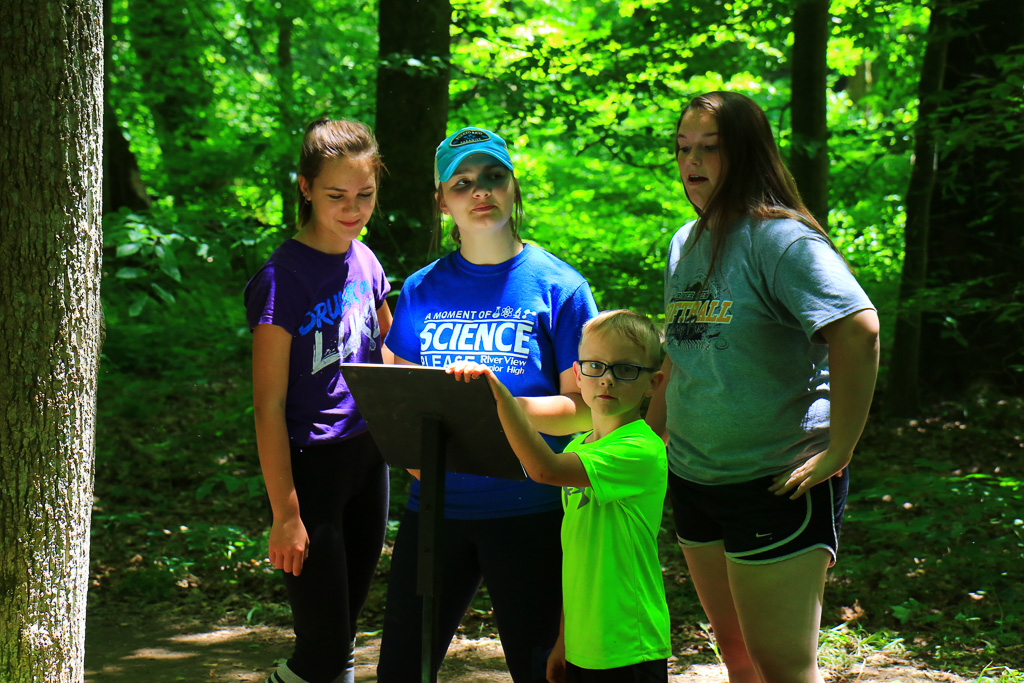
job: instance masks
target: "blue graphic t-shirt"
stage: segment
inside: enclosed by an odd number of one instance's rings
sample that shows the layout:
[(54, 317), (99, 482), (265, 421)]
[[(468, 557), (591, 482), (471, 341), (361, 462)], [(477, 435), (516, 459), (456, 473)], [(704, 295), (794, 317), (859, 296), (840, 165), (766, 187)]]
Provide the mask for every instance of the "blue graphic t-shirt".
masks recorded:
[(361, 242), (354, 240), (345, 254), (325, 254), (295, 240), (289, 240), (276, 250), (246, 286), (244, 297), (247, 319), (251, 329), (262, 323), (278, 325), (292, 334), (286, 413), (286, 421), (291, 444), (297, 446), (342, 440), (365, 432), (367, 428), (340, 373), (340, 362), (381, 363), (382, 343), (376, 311), (383, 304), (390, 287), (380, 264), (371, 250)]
[[(489, 366), (515, 397), (559, 395), (559, 373), (570, 368), (576, 359), (581, 327), (597, 310), (587, 281), (571, 267), (540, 248), (526, 245), (519, 255), (501, 264), (482, 266), (471, 263), (455, 251), (411, 275), (403, 285), (386, 343), (398, 358), (426, 366), (441, 367), (458, 360), (470, 360)], [(446, 517), (468, 519), (492, 518), (559, 509), (558, 488), (533, 483), (461, 474), (446, 475)], [(419, 482), (414, 482), (410, 492), (409, 508), (419, 510)], [(568, 442), (568, 438), (544, 437), (557, 452)]]

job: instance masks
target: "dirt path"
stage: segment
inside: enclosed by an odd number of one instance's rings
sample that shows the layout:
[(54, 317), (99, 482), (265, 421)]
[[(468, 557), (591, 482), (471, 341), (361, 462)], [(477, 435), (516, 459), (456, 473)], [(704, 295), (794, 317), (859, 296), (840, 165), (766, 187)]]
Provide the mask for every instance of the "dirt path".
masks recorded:
[[(101, 625), (86, 630), (86, 683), (113, 683), (141, 680), (157, 683), (203, 680), (212, 683), (263, 682), (273, 669), (277, 660), (286, 658), (291, 653), (292, 639), (291, 630), (277, 627), (225, 627), (212, 630), (164, 628), (148, 631), (140, 624), (111, 626)], [(503, 653), (499, 643), (487, 638), (478, 640), (461, 639), (454, 641), (439, 679), (445, 683), (512, 683), (504, 664)], [(375, 670), (380, 637), (363, 635), (357, 642), (355, 680), (359, 683), (376, 682)]]
[[(183, 681), (205, 681), (212, 683), (263, 682), (273, 669), (276, 660), (288, 657), (292, 644), (291, 630), (274, 627), (229, 627), (205, 629), (195, 624), (171, 625), (151, 623), (89, 624), (86, 635), (86, 683), (118, 683), (143, 680), (153, 683), (177, 683)], [(493, 640), (458, 639), (453, 644), (438, 680), (444, 683), (512, 683), (505, 667), (500, 644)], [(927, 682), (966, 683), (965, 679), (948, 673), (920, 668), (909, 662), (885, 658), (854, 663), (847, 671), (827, 673), (828, 681), (838, 683)], [(374, 683), (379, 636), (360, 636), (356, 652), (356, 683)], [(671, 683), (719, 683), (727, 680), (723, 666), (717, 665), (695, 665), (684, 668), (676, 661), (677, 672), (670, 677)]]

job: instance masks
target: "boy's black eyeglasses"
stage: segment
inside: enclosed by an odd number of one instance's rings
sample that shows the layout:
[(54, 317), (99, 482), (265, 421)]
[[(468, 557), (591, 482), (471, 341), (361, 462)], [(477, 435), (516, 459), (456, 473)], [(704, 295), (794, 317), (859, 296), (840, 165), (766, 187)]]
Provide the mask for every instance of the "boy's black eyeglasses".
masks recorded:
[(585, 376), (598, 378), (603, 376), (609, 370), (611, 370), (613, 377), (618, 380), (623, 381), (632, 381), (637, 379), (641, 371), (649, 371), (653, 372), (657, 369), (633, 364), (623, 363), (610, 365), (600, 361), (592, 360), (579, 360), (580, 371)]

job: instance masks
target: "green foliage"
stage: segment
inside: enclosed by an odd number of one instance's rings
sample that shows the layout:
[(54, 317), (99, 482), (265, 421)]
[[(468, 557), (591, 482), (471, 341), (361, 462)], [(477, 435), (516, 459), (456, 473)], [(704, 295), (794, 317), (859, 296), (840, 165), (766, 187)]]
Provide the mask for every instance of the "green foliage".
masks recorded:
[[(150, 217), (127, 213), (107, 215), (104, 219), (104, 244), (107, 267), (117, 267), (113, 277), (130, 282), (117, 283), (131, 292), (128, 313), (131, 318), (140, 315), (148, 302), (156, 300), (172, 305), (175, 301), (172, 290), (182, 283), (182, 275), (178, 264), (177, 251), (183, 248), (187, 241), (195, 242), (194, 238), (174, 233), (163, 233)], [(204, 259), (208, 252), (208, 245), (198, 244), (195, 254)]]
[[(495, 127), (514, 145), (528, 219), (526, 236), (565, 258), (590, 279), (601, 307), (634, 307), (657, 316), (661, 308), (661, 274), (667, 243), (675, 229), (695, 217), (681, 190), (672, 156), (672, 138), (679, 109), (690, 96), (711, 89), (739, 89), (755, 97), (773, 121), (783, 152), (787, 150), (789, 3), (680, 4), (652, 1), (631, 3), (496, 3), (454, 6), (451, 127), (473, 124)], [(902, 260), (904, 216), (901, 196), (909, 180), (917, 65), (923, 52), (927, 12), (913, 4), (835, 2), (830, 56), (829, 114), (832, 194), (829, 221), (834, 239), (889, 323)], [(887, 348), (890, 324), (883, 325), (883, 348)]]
[(248, 592), (281, 597), (266, 584), (262, 488), (252, 435), (249, 338), (241, 301), (242, 285), (266, 255), (270, 233), (246, 216), (160, 209), (148, 215), (117, 214), (106, 217), (105, 266), (102, 294), (107, 328), (99, 380), (95, 506), (93, 532), (93, 600), (109, 595), (127, 595), (139, 603), (179, 598), (203, 600)]
[[(981, 395), (968, 404), (940, 404), (923, 419), (907, 421), (871, 420), (851, 467), (851, 487), (836, 566), (829, 572), (819, 649), (820, 660), (827, 668), (841, 672), (877, 653), (896, 659), (928, 659), (936, 668), (978, 671), (993, 663), (1018, 668), (1021, 657), (1020, 637), (1024, 600), (1019, 569), (1024, 559), (1024, 400)], [(714, 662), (718, 658), (686, 568), (672, 534), (672, 519), (666, 510), (659, 544), (672, 620), (673, 650), (682, 663)], [(1016, 668), (1007, 668), (1006, 680), (1013, 680)], [(997, 680), (1003, 670), (997, 667), (992, 676)]]
[(1024, 403), (1018, 398), (998, 398), (982, 395), (970, 404), (943, 404), (932, 416), (922, 420), (892, 421), (869, 429), (854, 461), (848, 510), (843, 529), (841, 556), (827, 590), (829, 601), (839, 605), (841, 615), (900, 632), (916, 652), (949, 663), (977, 662), (985, 657), (1008, 663), (1005, 653), (1018, 649), (1024, 603), (1024, 595), (1016, 568), (1024, 559), (1024, 414)]
[[(971, 403), (939, 405), (927, 418), (905, 422), (871, 422), (852, 465), (852, 484), (837, 565), (829, 575), (820, 654), (823, 664), (840, 670), (872, 651), (931, 659), (937, 667), (976, 671), (993, 661), (1015, 666), (1020, 660), (1020, 633), (1024, 599), (1017, 568), (1024, 558), (1024, 401), (1018, 398), (999, 398), (983, 395)], [(713, 661), (713, 649), (701, 625), (703, 616), (670, 533), (663, 529), (660, 544), (673, 620), (674, 651), (701, 661)], [(1015, 669), (1007, 668), (1007, 680), (1013, 680)], [(671, 529), (671, 520), (666, 514), (665, 527)]]
[[(110, 100), (138, 158), (144, 180), (151, 193), (162, 197), (175, 188), (189, 190), (188, 202), (206, 204), (214, 211), (237, 207), (265, 224), (280, 223), (283, 209), (279, 195), (283, 187), (294, 183), (298, 140), (305, 123), (323, 114), (372, 122), (376, 55), (376, 18), (373, 4), (363, 0), (347, 3), (342, 13), (335, 5), (284, 0), (276, 3), (254, 3), (241, 0), (221, 0), (211, 3), (137, 3), (133, 0), (115, 0), (111, 7)], [(183, 16), (184, 32), (170, 33), (179, 24), (156, 21), (143, 37), (133, 30), (133, 11)], [(197, 55), (188, 72), (165, 70), (157, 55), (183, 53)], [(162, 135), (158, 124), (165, 109), (187, 123)], [(183, 89), (203, 96), (173, 99), (167, 95)], [(280, 51), (285, 44), (291, 64), (287, 67)]]
[(1024, 683), (1024, 670), (1003, 666), (986, 666), (975, 680), (975, 683)]
[[(240, 295), (247, 279), (286, 235), (302, 124), (321, 114), (373, 121), (376, 65), (376, 7), (363, 0), (338, 8), (324, 3), (217, 1), (176, 7), (188, 28), (182, 36), (135, 30), (130, 0), (113, 0), (109, 97), (157, 205), (151, 213), (105, 216), (103, 300), (107, 332), (100, 374), (91, 601), (216, 606), (247, 623), (288, 621), (281, 580), (264, 559), (269, 522), (252, 430), (249, 337)], [(453, 5), (450, 130), (469, 123), (495, 128), (512, 144), (527, 213), (525, 236), (570, 262), (590, 280), (601, 308), (631, 307), (660, 317), (665, 249), (675, 229), (695, 217), (678, 182), (671, 144), (678, 111), (689, 96), (711, 89), (740, 89), (755, 98), (770, 116), (784, 154), (789, 145), (789, 3), (631, 1), (619, 2), (488, 1)], [(857, 456), (839, 564), (830, 575), (820, 653), (837, 670), (870, 652), (931, 657), (943, 666), (982, 672), (977, 680), (1021, 683), (1019, 636), (1024, 605), (1021, 587), (1024, 431), (1020, 399), (983, 396), (972, 402), (945, 404), (917, 422), (872, 423)], [(830, 232), (883, 316), (883, 349), (888, 347), (903, 249), (904, 195), (911, 167), (917, 79), (928, 15), (921, 2), (835, 0), (829, 52)], [(666, 516), (660, 537), (675, 652), (682, 662), (716, 661), (715, 649)], [(994, 131), (1012, 148), (1024, 144), (1020, 118), (986, 117), (986, 96), (1020, 103), (1020, 53), (999, 56), (1004, 77), (972, 85), (986, 95), (962, 113), (950, 145), (966, 145)], [(947, 313), (946, 333), (956, 338), (959, 318), (972, 313), (1021, 317), (1019, 286), (1002, 303), (977, 295), (969, 281), (931, 289), (900, 305)], [(363, 620), (369, 630), (378, 628), (393, 541), (409, 478), (395, 471), (388, 543)], [(486, 635), (496, 628), (484, 593), (463, 623), (467, 633)], [(153, 49), (169, 47), (198, 57), (177, 73), (153, 62)], [(399, 281), (421, 264), (411, 255), (391, 277)], [(404, 62), (407, 69), (437, 69), (439, 65)], [(188, 122), (168, 132), (166, 120)]]
[(894, 658), (906, 656), (906, 648), (902, 638), (892, 632), (885, 630), (869, 633), (859, 626), (842, 623), (837, 626), (821, 630), (819, 637), (819, 664), (827, 669), (838, 671), (847, 671), (873, 656), (882, 655)]
[[(738, 88), (757, 98), (777, 125), (781, 146), (787, 145), (789, 5), (783, 2), (682, 5), (662, 0), (623, 4), (530, 2), (453, 5), (450, 127), (476, 123), (500, 130), (516, 149), (528, 218), (526, 236), (575, 264), (594, 284), (601, 307), (630, 306), (658, 315), (664, 250), (673, 231), (694, 216), (679, 187), (671, 155), (673, 126), (682, 101), (700, 90)], [(372, 120), (375, 25), (371, 5), (359, 3), (338, 26), (324, 20), (319, 7), (289, 2), (266, 8), (231, 1), (193, 9), (191, 40), (205, 56), (200, 75), (214, 92), (210, 111), (194, 112), (190, 164), (226, 181), (224, 191), (210, 196), (268, 226), (279, 222), (297, 141), (302, 122), (323, 111)], [(902, 249), (903, 210), (900, 195), (907, 183), (916, 73), (927, 15), (917, 4), (836, 2), (829, 59), (831, 68), (832, 234), (875, 300), (887, 309), (894, 300)], [(146, 181), (159, 192), (161, 149), (149, 114), (160, 82), (145, 87), (139, 75), (141, 45), (131, 36), (130, 6), (123, 0), (113, 6), (112, 101), (141, 160)], [(290, 21), (292, 70), (284, 71), (275, 52), (281, 44), (283, 21)], [(332, 111), (332, 104), (344, 101), (344, 112)], [(160, 293), (149, 282), (148, 298)], [(390, 273), (400, 281), (407, 273)]]

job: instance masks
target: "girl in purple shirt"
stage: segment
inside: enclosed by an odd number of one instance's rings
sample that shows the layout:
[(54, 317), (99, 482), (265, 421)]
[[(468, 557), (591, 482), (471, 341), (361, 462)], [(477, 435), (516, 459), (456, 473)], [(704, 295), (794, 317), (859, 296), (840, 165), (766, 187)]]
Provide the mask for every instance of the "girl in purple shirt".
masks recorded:
[(277, 249), (244, 289), (247, 318), (253, 333), (253, 385), (257, 447), (273, 515), (268, 559), (283, 572), (293, 614), (296, 639), (294, 655), (267, 680), (276, 683), (351, 681), (354, 674), (351, 659), (357, 616), (365, 601), (384, 540), (388, 505), (388, 468), (377, 449), (340, 373), (340, 362), (384, 362), (382, 340), (393, 320), (385, 299), (390, 288), (378, 259), (358, 238), (373, 211), (382, 164), (372, 132), (363, 123), (322, 119), (309, 125), (303, 139), (299, 169), (299, 228), (295, 236)]

